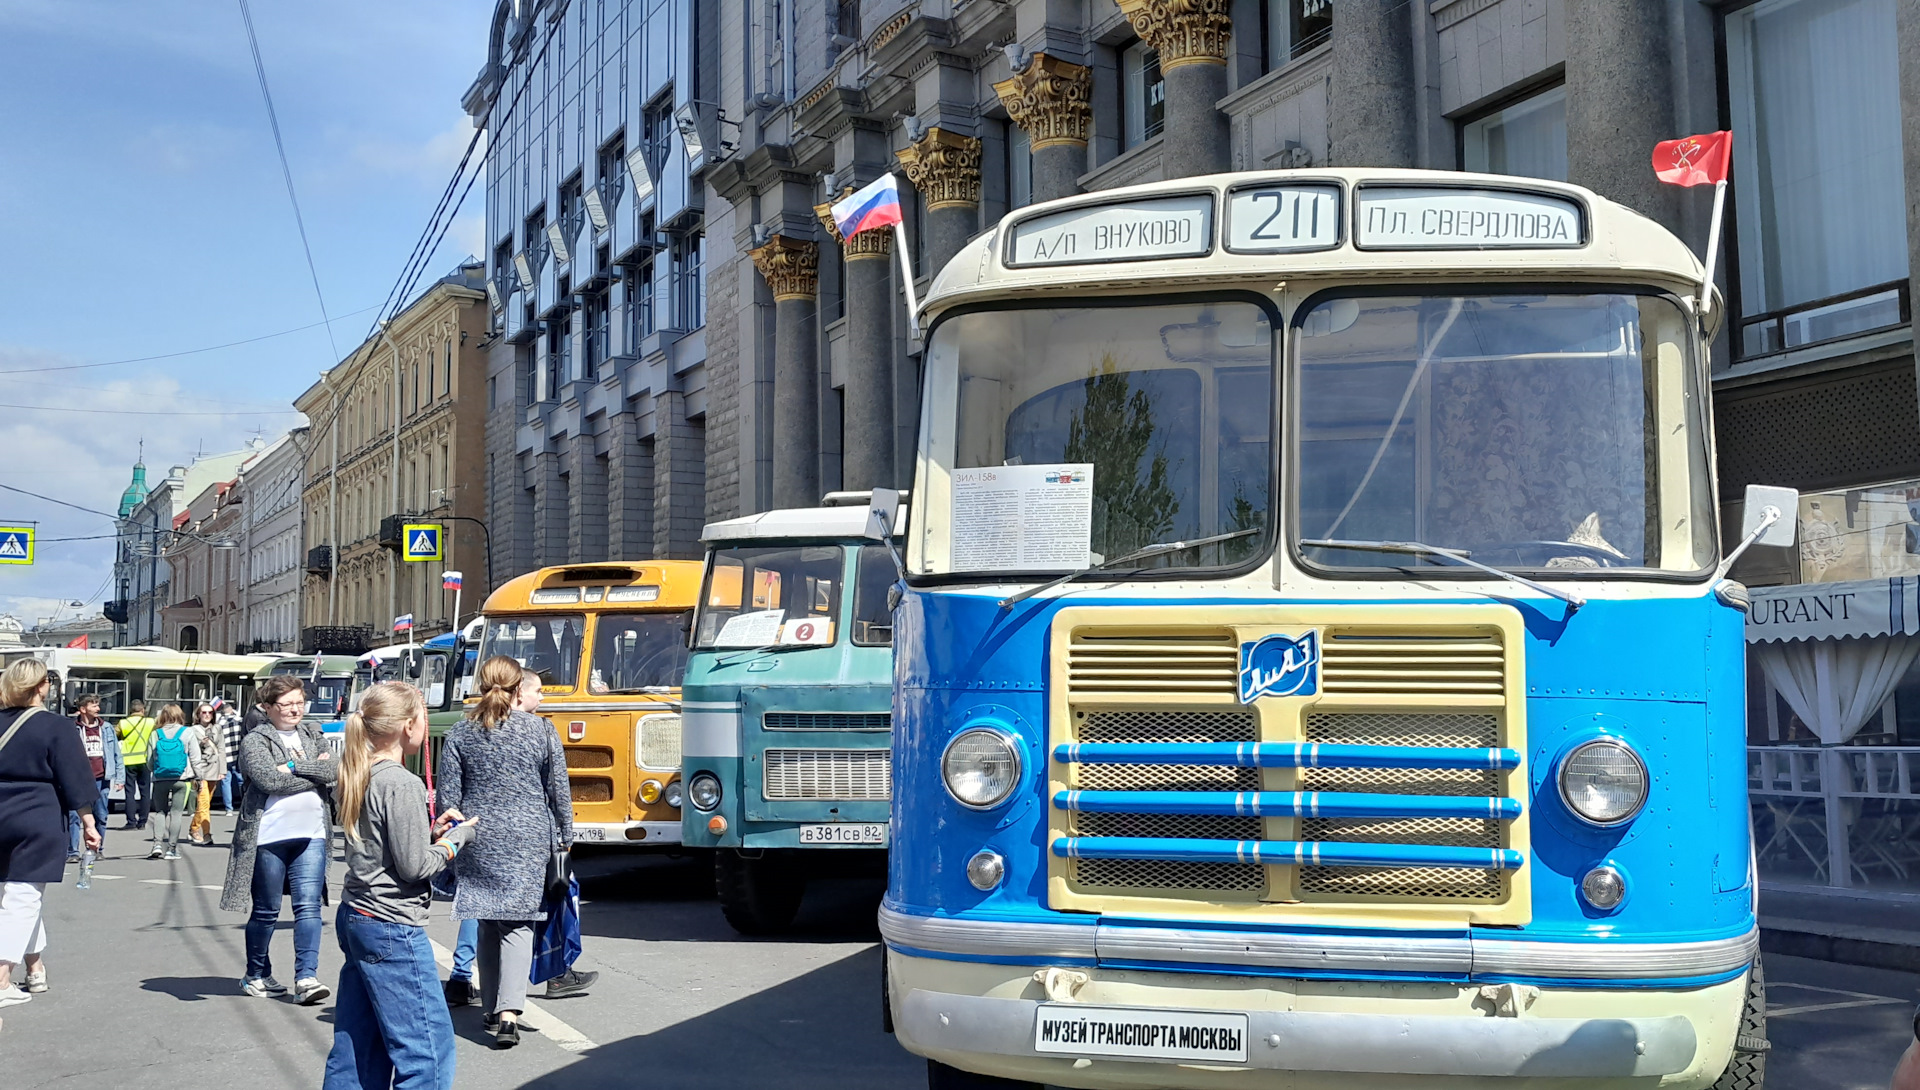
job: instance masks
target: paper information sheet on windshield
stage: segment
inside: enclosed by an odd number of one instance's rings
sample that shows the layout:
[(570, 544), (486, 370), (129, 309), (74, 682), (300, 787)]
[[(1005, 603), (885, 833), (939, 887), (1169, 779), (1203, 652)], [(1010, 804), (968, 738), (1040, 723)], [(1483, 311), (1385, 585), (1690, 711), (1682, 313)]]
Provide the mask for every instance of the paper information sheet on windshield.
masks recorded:
[(760, 647), (774, 644), (781, 632), (785, 611), (779, 609), (743, 613), (728, 619), (716, 638), (715, 643), (717, 647)]
[(1091, 463), (986, 467), (953, 470), (951, 519), (952, 565), (954, 571), (1073, 571), (1090, 564), (1093, 467)]

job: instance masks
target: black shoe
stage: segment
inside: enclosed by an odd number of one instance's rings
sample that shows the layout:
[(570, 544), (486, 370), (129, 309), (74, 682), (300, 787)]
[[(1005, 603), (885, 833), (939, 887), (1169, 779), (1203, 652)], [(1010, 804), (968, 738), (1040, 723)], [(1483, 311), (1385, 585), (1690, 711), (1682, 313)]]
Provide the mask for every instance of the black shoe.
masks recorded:
[(471, 981), (466, 979), (452, 978), (445, 982), (443, 991), (448, 1008), (454, 1008), (477, 1004), (477, 996)]
[(547, 981), (544, 998), (552, 1000), (588, 995), (588, 990), (598, 978), (598, 972), (581, 972), (570, 970)]
[(81, 856), (77, 854), (70, 854), (67, 858), (66, 862), (69, 864), (77, 864), (81, 862)]
[(521, 1042), (517, 1022), (502, 1020), (494, 1032), (494, 1049), (506, 1049), (514, 1047)]

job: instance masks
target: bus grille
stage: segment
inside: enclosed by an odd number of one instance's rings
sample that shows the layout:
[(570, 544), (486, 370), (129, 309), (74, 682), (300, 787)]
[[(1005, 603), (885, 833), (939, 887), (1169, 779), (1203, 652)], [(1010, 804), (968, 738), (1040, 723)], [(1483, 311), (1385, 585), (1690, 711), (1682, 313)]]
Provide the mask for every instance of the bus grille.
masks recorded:
[(673, 772), (681, 768), (682, 715), (676, 714), (652, 714), (641, 718), (638, 725), (637, 761), (641, 767), (654, 771)]
[(811, 731), (855, 730), (864, 731), (886, 731), (891, 729), (891, 713), (825, 713), (767, 712), (762, 715), (763, 728), (767, 730)]
[(891, 749), (836, 750), (826, 749), (770, 749), (765, 751), (763, 770), (763, 795), (766, 800), (885, 801), (891, 798)]
[(1054, 854), (1063, 856), (1069, 908), (1093, 908), (1113, 897), (1193, 901), (1495, 905), (1509, 901), (1525, 841), (1514, 832), (1525, 797), (1525, 777), (1514, 773), (1525, 747), (1520, 727), (1508, 728), (1507, 658), (1501, 630), (1444, 631), (1332, 627), (1321, 630), (1321, 688), (1312, 700), (1244, 706), (1237, 701), (1237, 645), (1233, 630), (1197, 629), (1167, 634), (1080, 628), (1068, 637), (1066, 713), (1052, 732)]

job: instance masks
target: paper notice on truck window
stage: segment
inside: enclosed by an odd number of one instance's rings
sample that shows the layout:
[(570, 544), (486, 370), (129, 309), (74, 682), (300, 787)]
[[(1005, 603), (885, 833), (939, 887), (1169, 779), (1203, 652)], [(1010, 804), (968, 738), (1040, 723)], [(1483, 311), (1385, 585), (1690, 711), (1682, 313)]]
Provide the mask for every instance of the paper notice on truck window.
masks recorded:
[(783, 609), (773, 609), (738, 614), (726, 621), (714, 642), (717, 647), (728, 648), (760, 647), (774, 645), (780, 633), (785, 614)]
[(1026, 465), (955, 469), (952, 476), (952, 566), (954, 571), (1072, 571), (1089, 565), (1094, 466), (1085, 464)]

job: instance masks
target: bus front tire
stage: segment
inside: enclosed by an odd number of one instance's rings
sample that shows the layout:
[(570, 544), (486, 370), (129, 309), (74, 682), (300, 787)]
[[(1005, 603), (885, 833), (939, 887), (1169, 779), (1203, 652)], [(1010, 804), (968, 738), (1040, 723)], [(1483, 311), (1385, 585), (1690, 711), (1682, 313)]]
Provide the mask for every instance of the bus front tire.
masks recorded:
[(1766, 1035), (1766, 1003), (1764, 973), (1760, 959), (1756, 956), (1748, 977), (1744, 1008), (1734, 1050), (1727, 1068), (1713, 1085), (1712, 1090), (1760, 1090), (1764, 1086), (1767, 1051), (1771, 1048)]
[(774, 851), (748, 858), (736, 850), (722, 849), (715, 853), (715, 882), (724, 917), (737, 932), (751, 937), (786, 933), (795, 918), (806, 886), (804, 875), (787, 859)]
[(1044, 1090), (1041, 1084), (978, 1074), (945, 1065), (930, 1059), (928, 1063), (928, 1090)]

